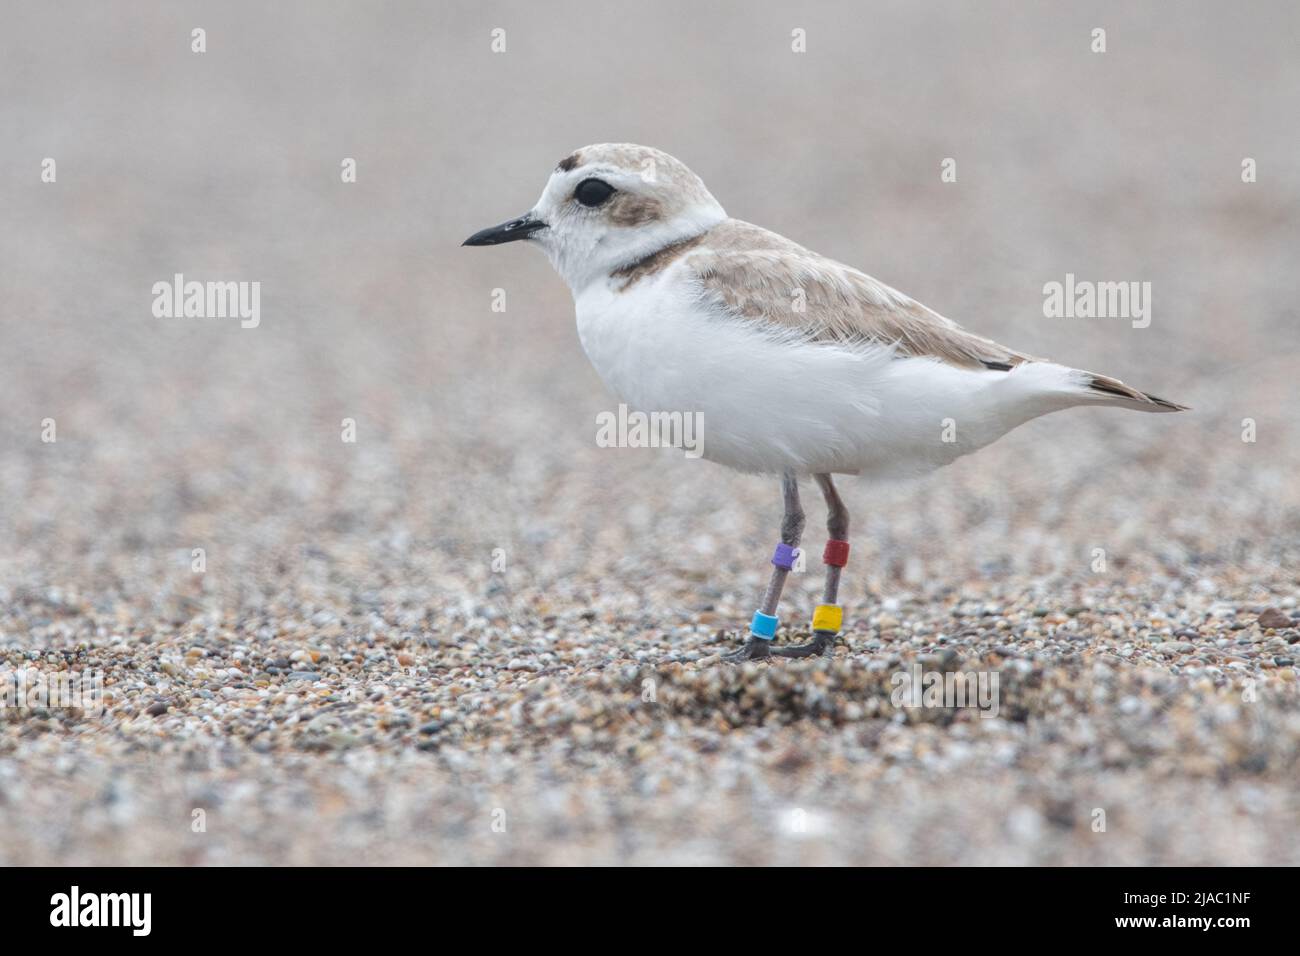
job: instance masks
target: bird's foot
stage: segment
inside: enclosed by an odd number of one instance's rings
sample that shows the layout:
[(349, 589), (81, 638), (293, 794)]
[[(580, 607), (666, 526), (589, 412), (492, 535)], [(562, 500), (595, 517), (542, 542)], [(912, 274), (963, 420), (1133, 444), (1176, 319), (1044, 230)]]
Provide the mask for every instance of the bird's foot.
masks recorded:
[(771, 642), (762, 638), (750, 637), (744, 646), (734, 652), (722, 655), (721, 660), (725, 662), (734, 663), (769, 659), (772, 655)]
[(838, 632), (820, 631), (815, 631), (813, 641), (800, 645), (775, 647), (770, 650), (772, 654), (780, 657), (789, 658), (824, 657), (830, 659), (833, 655), (833, 650), (838, 636)]

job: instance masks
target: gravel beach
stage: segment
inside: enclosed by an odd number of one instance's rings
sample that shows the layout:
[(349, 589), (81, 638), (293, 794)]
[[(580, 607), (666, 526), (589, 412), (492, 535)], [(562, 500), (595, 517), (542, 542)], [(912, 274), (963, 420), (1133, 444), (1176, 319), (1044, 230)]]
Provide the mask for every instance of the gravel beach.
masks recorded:
[[(37, 3), (0, 13), (0, 75), (6, 86), (0, 159), (0, 675), (103, 674), (103, 712), (41, 705), (0, 707), (0, 864), (1300, 864), (1300, 392), (1295, 261), (1300, 193), (1294, 146), (1300, 14), (1287, 4), (1185, 5), (1173, 24), (1155, 6), (881, 5), (867, 17), (848, 1), (795, 12), (777, 4), (568, 8), (580, 31), (522, 3), (426, 5), (83, 9), (73, 24)], [(597, 448), (596, 416), (617, 407), (580, 352), (569, 293), (536, 249), (460, 250), (466, 234), (527, 209), (554, 163), (582, 143), (626, 139), (660, 145), (697, 169), (730, 211), (864, 269), (999, 342), (1123, 379), (1193, 408), (1176, 416), (1081, 408), (1043, 418), (918, 483), (840, 486), (854, 518), (842, 640), (831, 660), (726, 665), (763, 590), (781, 513), (779, 481), (731, 473), (672, 449)], [(176, 275), (261, 282), (261, 322), (155, 317), (151, 287)], [(1152, 320), (1043, 318), (1043, 285), (1066, 276), (1152, 282)], [(804, 485), (809, 563), (788, 582), (779, 641), (801, 641), (820, 592), (824, 516), (815, 486)], [(911, 674), (969, 675), (991, 698), (908, 707)], [(1089, 30), (1106, 26), (1110, 52), (1090, 53)], [(208, 52), (190, 52), (192, 27), (207, 28)], [(808, 30), (808, 53), (789, 52), (793, 28)], [(957, 157), (957, 183), (939, 181), (943, 158)], [(41, 158), (57, 158), (57, 182), (41, 183)], [(508, 53), (490, 52), (493, 28), (508, 30)], [(1259, 181), (1242, 182), (1242, 157), (1258, 159)], [(339, 181), (343, 158), (357, 158), (357, 182)]]

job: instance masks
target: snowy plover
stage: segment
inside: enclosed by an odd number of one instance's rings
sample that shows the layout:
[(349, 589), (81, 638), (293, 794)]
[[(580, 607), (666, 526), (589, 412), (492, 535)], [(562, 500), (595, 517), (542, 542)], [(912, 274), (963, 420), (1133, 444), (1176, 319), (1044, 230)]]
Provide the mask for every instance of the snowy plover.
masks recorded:
[[(829, 653), (843, 622), (837, 601), (840, 573), (848, 557), (848, 513), (831, 479), (836, 473), (874, 477), (920, 475), (985, 446), (1031, 418), (1077, 405), (1105, 405), (1159, 413), (1185, 408), (1103, 376), (1031, 357), (974, 334), (860, 271), (826, 259), (773, 232), (729, 217), (700, 179), (678, 160), (656, 149), (626, 143), (584, 147), (558, 163), (535, 206), (523, 216), (473, 234), (464, 245), (491, 245), (526, 239), (540, 244), (574, 295), (581, 344), (603, 381), (632, 408), (702, 413), (705, 430), (703, 457), (743, 471), (781, 475), (785, 512), (769, 585), (736, 660)], [(811, 474), (829, 507), (824, 599), (813, 614), (813, 642), (793, 647), (773, 647), (779, 599), (805, 524), (796, 482)]]

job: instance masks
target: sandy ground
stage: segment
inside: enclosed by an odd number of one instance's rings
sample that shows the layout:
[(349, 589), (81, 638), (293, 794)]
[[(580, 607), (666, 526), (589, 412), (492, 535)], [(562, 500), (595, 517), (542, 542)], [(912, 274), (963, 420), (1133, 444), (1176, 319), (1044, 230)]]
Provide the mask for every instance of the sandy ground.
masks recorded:
[[(1299, 16), (1291, 5), (1102, 5), (780, 3), (636, 5), (306, 4), (53, 9), (42, 3), (4, 5), (0, 45), (0, 673), (102, 672), (104, 712), (9, 706), (0, 715), (0, 863), (1298, 863), (1300, 467), (1296, 253), (1300, 199), (1293, 121), (1300, 103)], [(1195, 409), (1177, 417), (1076, 409), (1032, 424), (917, 484), (843, 487), (855, 521), (844, 639), (833, 660), (727, 667), (715, 656), (735, 643), (762, 589), (779, 515), (779, 486), (662, 450), (597, 448), (595, 415), (616, 407), (580, 353), (568, 293), (535, 249), (459, 249), (464, 235), (528, 208), (554, 162), (585, 142), (651, 142), (691, 163), (728, 209), (868, 271), (1010, 346), (1118, 376)], [(151, 285), (174, 275), (262, 282), (262, 323), (153, 317)], [(1066, 276), (1153, 283), (1152, 323), (1043, 317), (1042, 285)], [(913, 669), (997, 679), (996, 707), (899, 706), (897, 676)], [(783, 617), (801, 627), (819, 596), (816, 558), (790, 582)], [(810, 550), (819, 554), (821, 514), (808, 486)], [(358, 182), (340, 183), (342, 158), (358, 159)], [(207, 29), (208, 53), (189, 52), (194, 26)], [(1088, 51), (1095, 26), (1107, 28), (1107, 53)], [(57, 159), (57, 183), (40, 182), (42, 158)], [(939, 182), (944, 157), (957, 159), (957, 183)], [(792, 29), (807, 30), (808, 52), (790, 52)], [(1257, 160), (1258, 182), (1241, 182), (1242, 158)], [(490, 52), (493, 28), (506, 29), (507, 53)]]

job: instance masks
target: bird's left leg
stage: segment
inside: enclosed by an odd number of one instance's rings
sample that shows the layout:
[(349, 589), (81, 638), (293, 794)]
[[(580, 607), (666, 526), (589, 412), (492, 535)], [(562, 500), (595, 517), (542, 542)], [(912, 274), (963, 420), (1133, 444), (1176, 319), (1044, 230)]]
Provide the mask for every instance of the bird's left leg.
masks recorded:
[(781, 543), (777, 545), (772, 561), (773, 569), (760, 609), (754, 615), (748, 640), (740, 650), (724, 656), (724, 660), (735, 662), (768, 658), (771, 654), (771, 645), (779, 623), (776, 613), (786, 578), (794, 563), (806, 520), (799, 501), (797, 478), (793, 472), (786, 472), (783, 476), (784, 513), (782, 522)]

